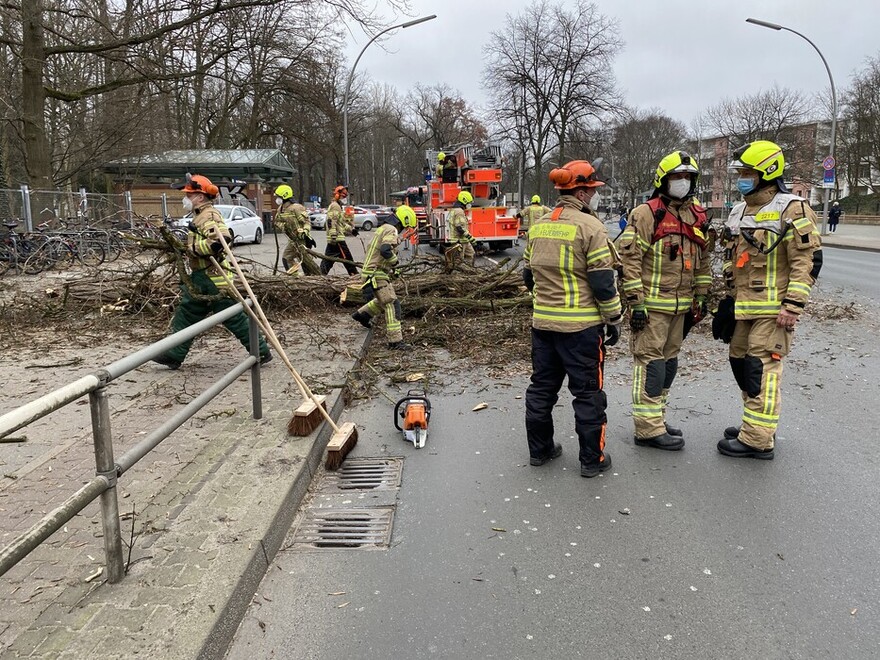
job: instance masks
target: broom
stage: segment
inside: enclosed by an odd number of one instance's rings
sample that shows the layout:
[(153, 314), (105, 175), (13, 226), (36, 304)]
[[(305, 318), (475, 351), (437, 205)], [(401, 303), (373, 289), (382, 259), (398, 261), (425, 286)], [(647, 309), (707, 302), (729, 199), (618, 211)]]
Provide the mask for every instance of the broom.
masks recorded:
[[(344, 423), (340, 426), (335, 423), (326, 410), (322, 400), (320, 402), (291, 363), (276, 336), (227, 242), (220, 232), (216, 232), (217, 237), (253, 303), (257, 321), (285, 363), (300, 388), (311, 400), (319, 413), (331, 427), (334, 432), (327, 446), (326, 468), (330, 470), (338, 469), (345, 457), (356, 444), (358, 440), (358, 433), (355, 425), (351, 422)], [(217, 267), (227, 283), (237, 294), (241, 296), (223, 269), (217, 263)], [(294, 416), (288, 425), (289, 432), (294, 424), (296, 417)]]

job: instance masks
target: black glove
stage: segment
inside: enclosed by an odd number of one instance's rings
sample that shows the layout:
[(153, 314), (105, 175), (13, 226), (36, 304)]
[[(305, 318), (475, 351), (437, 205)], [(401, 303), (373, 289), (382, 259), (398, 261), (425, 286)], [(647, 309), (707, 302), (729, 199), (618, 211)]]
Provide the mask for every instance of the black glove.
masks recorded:
[(352, 229), (352, 235), (356, 237), (359, 235), (359, 229), (355, 227), (355, 228)]
[(714, 317), (712, 321), (712, 333), (714, 339), (723, 341), (725, 343), (730, 343), (732, 339), (736, 323), (735, 314), (735, 299), (731, 296), (727, 296), (719, 302), (718, 308), (714, 313)]
[(645, 329), (648, 324), (648, 314), (644, 305), (637, 305), (632, 308), (630, 319), (630, 326), (633, 332), (639, 332)]
[(314, 249), (317, 245), (316, 241), (310, 236), (306, 236), (305, 243), (306, 247)]
[(224, 251), (223, 246), (219, 241), (215, 241), (211, 243), (210, 247), (213, 253), (217, 255)]
[(194, 233), (199, 233), (199, 231), (194, 223), (195, 222), (190, 221), (187, 226), (188, 230)]
[(605, 328), (606, 336), (605, 345), (611, 347), (617, 344), (619, 340), (621, 331), (620, 319), (618, 318), (616, 322), (612, 323), (606, 323)]

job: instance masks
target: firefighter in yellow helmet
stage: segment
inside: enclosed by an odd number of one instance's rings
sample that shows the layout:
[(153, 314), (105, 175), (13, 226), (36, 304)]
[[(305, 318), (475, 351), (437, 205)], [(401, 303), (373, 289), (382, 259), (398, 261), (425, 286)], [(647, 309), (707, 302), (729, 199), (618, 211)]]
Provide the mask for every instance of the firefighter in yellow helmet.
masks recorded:
[(551, 209), (543, 205), (540, 196), (536, 194), (531, 197), (530, 205), (517, 212), (516, 217), (520, 219), (519, 235), (522, 236), (526, 234), (530, 226), (541, 217), (551, 212)]
[[(352, 253), (345, 240), (347, 234), (357, 236), (359, 232), (353, 225), (353, 218), (351, 214), (347, 214), (344, 208), (349, 194), (345, 186), (340, 185), (335, 188), (333, 192), (334, 199), (328, 207), (326, 218), (327, 245), (325, 255), (335, 257), (349, 261), (353, 261)], [(320, 265), (321, 274), (327, 275), (333, 267), (334, 262), (324, 258)], [(348, 275), (357, 275), (357, 269), (352, 263), (344, 263)]]
[[(237, 304), (236, 299), (227, 294), (224, 274), (216, 271), (209, 258), (213, 257), (231, 280), (235, 275), (227, 264), (222, 244), (217, 237), (218, 233), (222, 235), (227, 243), (231, 244), (231, 235), (220, 212), (213, 206), (213, 201), (219, 194), (219, 189), (206, 176), (186, 174), (185, 182), (171, 186), (185, 193), (182, 203), (184, 208), (192, 217), (187, 233), (186, 250), (189, 260), (190, 276), (182, 278), (180, 299), (175, 310), (171, 325), (172, 333), (180, 331), (210, 316)], [(245, 312), (241, 311), (224, 322), (224, 326), (235, 336), (246, 349), (250, 350), (250, 339), (248, 319)], [(193, 340), (190, 339), (152, 360), (173, 370), (179, 368), (187, 356)], [(264, 338), (259, 336), (259, 348), (261, 365), (269, 362), (273, 358)]]
[(293, 190), (289, 185), (283, 184), (274, 189), (275, 203), (278, 208), (274, 221), (276, 226), (284, 231), (288, 239), (288, 243), (284, 251), (282, 259), (285, 270), (290, 274), (296, 276), (321, 274), (319, 267), (305, 249), (316, 247), (316, 243), (310, 234), (311, 228), (309, 216), (305, 207), (293, 200)]
[(604, 347), (616, 345), (620, 335), (621, 307), (615, 282), (615, 256), (604, 226), (595, 214), (598, 203), (597, 188), (605, 184), (597, 176), (599, 161), (590, 162), (578, 160), (552, 170), (549, 175), (560, 195), (555, 209), (530, 227), (524, 258), (523, 280), (533, 295), (532, 334), (532, 377), (526, 395), (526, 427), (531, 466), (539, 466), (561, 455), (562, 446), (554, 440), (553, 409), (558, 399), (558, 392), (566, 376), (572, 395), (582, 477), (592, 478), (611, 467), (611, 457), (605, 450), (606, 424), (606, 397), (603, 389)]
[(816, 216), (806, 200), (790, 193), (783, 183), (784, 155), (778, 144), (761, 139), (736, 149), (730, 167), (744, 200), (732, 209), (725, 228), (725, 259), (723, 271), (734, 296), (722, 301), (713, 323), (713, 335), (730, 343), (729, 360), (734, 377), (742, 393), (743, 411), (741, 427), (728, 427), (716, 448), (725, 456), (770, 459), (774, 457), (775, 434), (780, 412), (780, 389), (784, 358), (790, 351), (794, 330), (821, 268), (822, 254)]
[(451, 270), (460, 267), (463, 263), (469, 266), (474, 266), (475, 252), (474, 246), (476, 241), (469, 231), (469, 222), (468, 213), (473, 202), (473, 195), (467, 191), (461, 191), (458, 195), (453, 207), (447, 214), (446, 218), (447, 226), (447, 241), (450, 245), (445, 252), (447, 267)]
[(442, 151), (437, 154), (437, 162), (435, 166), (435, 178), (438, 182), (442, 180), (443, 169), (445, 164), (446, 158), (446, 154)]
[(401, 309), (391, 280), (397, 276), (397, 246), (417, 227), (417, 221), (414, 211), (408, 205), (400, 205), (385, 223), (378, 228), (366, 252), (362, 273), (364, 279), (363, 292), (368, 302), (352, 314), (352, 318), (366, 327), (370, 327), (372, 318), (382, 313), (384, 315), (388, 347), (394, 349), (408, 348), (402, 341), (401, 316)]
[(685, 151), (674, 151), (661, 160), (655, 172), (652, 198), (634, 209), (620, 240), (620, 254), (623, 266), (622, 289), (630, 310), (631, 342), (633, 362), (632, 406), (636, 445), (668, 450), (680, 450), (684, 445), (683, 432), (666, 423), (666, 401), (678, 369), (678, 357), (683, 339), (692, 325), (705, 315), (707, 297), (711, 282), (711, 250), (707, 235), (709, 221), (705, 211), (693, 196), (699, 174), (698, 162)]

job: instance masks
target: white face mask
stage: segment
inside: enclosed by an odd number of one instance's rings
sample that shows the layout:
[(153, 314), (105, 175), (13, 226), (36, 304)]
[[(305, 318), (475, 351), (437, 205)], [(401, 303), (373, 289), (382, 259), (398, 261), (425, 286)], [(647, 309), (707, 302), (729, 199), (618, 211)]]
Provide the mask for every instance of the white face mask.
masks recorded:
[(184, 197), (182, 200), (182, 205), (184, 209), (188, 212), (192, 211), (193, 207), (193, 203), (191, 199), (188, 197)]
[(283, 203), (284, 200), (281, 199), (283, 198), (277, 197), (275, 199), (276, 206), (278, 206), (280, 207)]
[(589, 200), (587, 204), (590, 209), (594, 212), (598, 211), (599, 203), (599, 194), (594, 193)]
[(667, 188), (669, 196), (676, 199), (683, 199), (688, 193), (690, 191), (691, 183), (689, 179), (676, 179), (668, 182)]

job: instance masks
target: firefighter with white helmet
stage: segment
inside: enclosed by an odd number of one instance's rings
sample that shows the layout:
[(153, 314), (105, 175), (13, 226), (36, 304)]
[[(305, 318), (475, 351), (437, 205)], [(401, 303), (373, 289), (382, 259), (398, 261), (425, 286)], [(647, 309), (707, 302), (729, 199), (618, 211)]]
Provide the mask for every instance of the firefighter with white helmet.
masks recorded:
[(402, 341), (401, 310), (391, 279), (397, 276), (397, 245), (417, 228), (417, 220), (413, 209), (406, 205), (400, 205), (385, 223), (378, 227), (366, 252), (362, 272), (364, 280), (363, 291), (368, 302), (352, 314), (352, 318), (366, 327), (370, 327), (372, 318), (380, 314), (384, 314), (388, 347), (394, 349), (406, 348)]
[[(345, 240), (346, 234), (358, 235), (359, 231), (353, 225), (353, 212), (348, 214), (344, 208), (349, 194), (346, 186), (340, 185), (334, 189), (333, 194), (334, 199), (328, 207), (326, 221), (327, 246), (325, 252), (327, 256), (335, 257), (349, 261), (353, 261), (352, 253)], [(321, 273), (327, 276), (335, 263), (327, 259), (323, 259), (320, 266)], [(357, 275), (357, 269), (352, 263), (344, 263), (348, 275)]]
[(533, 296), (532, 331), (532, 377), (526, 395), (526, 428), (531, 466), (539, 466), (561, 455), (562, 446), (554, 440), (553, 409), (557, 402), (559, 390), (566, 376), (572, 395), (582, 477), (593, 478), (611, 467), (611, 457), (605, 450), (606, 424), (606, 397), (603, 388), (605, 346), (616, 345), (620, 335), (621, 307), (615, 282), (615, 255), (603, 224), (595, 214), (598, 200), (597, 188), (605, 184), (597, 176), (598, 163), (578, 160), (552, 170), (549, 175), (560, 195), (556, 207), (530, 227), (524, 258), (523, 280)]
[(477, 240), (470, 234), (468, 213), (473, 202), (473, 195), (468, 191), (461, 191), (458, 195), (453, 207), (447, 214), (447, 241), (452, 244), (446, 249), (445, 256), (448, 268), (453, 269), (464, 263), (470, 266), (474, 266), (475, 252), (474, 246)]
[(288, 243), (284, 251), (282, 259), (285, 270), (290, 274), (295, 276), (306, 275), (319, 275), (320, 271), (318, 266), (304, 249), (316, 247), (316, 243), (311, 236), (311, 227), (308, 213), (304, 206), (294, 201), (292, 187), (286, 184), (281, 184), (274, 190), (275, 202), (278, 208), (274, 221), (276, 226), (284, 231), (288, 239)]
[(780, 145), (759, 139), (736, 150), (729, 168), (744, 199), (732, 209), (725, 230), (726, 244), (724, 270), (726, 280), (733, 292), (733, 298), (722, 301), (713, 323), (713, 335), (730, 342), (729, 359), (734, 377), (742, 393), (743, 410), (741, 427), (728, 427), (716, 448), (725, 456), (764, 459), (774, 459), (775, 435), (780, 413), (780, 389), (784, 358), (790, 352), (795, 326), (805, 306), (822, 265), (822, 255), (816, 215), (806, 200), (789, 192), (783, 181), (785, 158)]
[(622, 289), (630, 310), (631, 342), (633, 362), (632, 406), (636, 445), (668, 450), (680, 450), (684, 445), (683, 432), (666, 423), (666, 401), (678, 369), (678, 357), (683, 339), (692, 325), (705, 315), (707, 297), (711, 282), (710, 247), (707, 232), (709, 222), (706, 212), (694, 197), (699, 171), (697, 160), (686, 152), (677, 150), (664, 157), (656, 168), (652, 198), (634, 209), (620, 240), (620, 254), (623, 266)]

